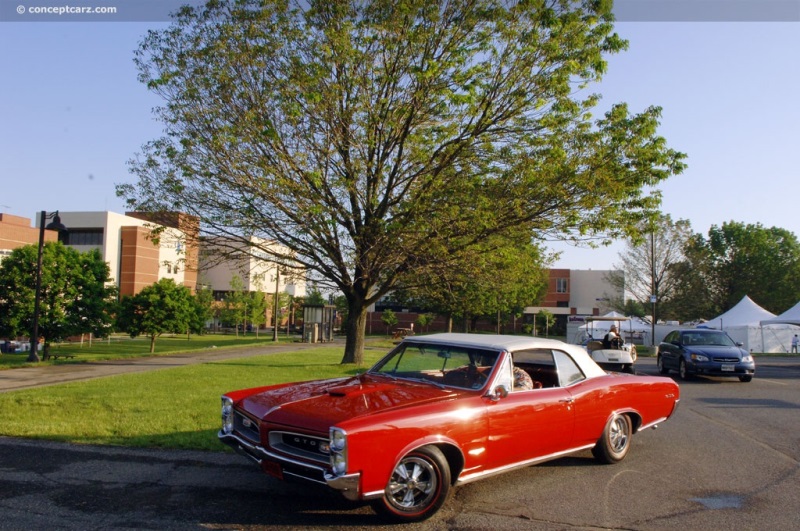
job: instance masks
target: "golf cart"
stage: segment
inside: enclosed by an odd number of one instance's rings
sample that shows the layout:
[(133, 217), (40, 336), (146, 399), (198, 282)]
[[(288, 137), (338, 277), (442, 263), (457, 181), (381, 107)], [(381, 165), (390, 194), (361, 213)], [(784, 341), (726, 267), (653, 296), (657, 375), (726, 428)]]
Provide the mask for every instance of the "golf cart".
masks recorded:
[[(636, 346), (631, 342), (623, 342), (622, 322), (630, 321), (630, 317), (618, 316), (598, 316), (586, 318), (588, 339), (586, 349), (594, 361), (602, 368), (609, 371), (634, 373), (634, 365), (637, 358)], [(608, 330), (603, 328), (596, 331), (600, 336), (599, 340), (595, 339), (594, 322), (611, 322), (616, 325), (621, 344), (618, 348), (603, 348), (602, 338)]]

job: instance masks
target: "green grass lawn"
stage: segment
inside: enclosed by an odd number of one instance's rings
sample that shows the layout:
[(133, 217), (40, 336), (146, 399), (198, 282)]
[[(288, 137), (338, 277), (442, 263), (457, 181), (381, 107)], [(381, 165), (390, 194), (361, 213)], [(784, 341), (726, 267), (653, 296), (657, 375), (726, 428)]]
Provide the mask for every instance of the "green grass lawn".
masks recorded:
[(143, 373), (124, 375), (0, 394), (0, 409), (2, 416), (0, 435), (89, 444), (208, 450), (224, 450), (215, 437), (220, 425), (220, 395), (232, 390), (291, 381), (299, 381), (352, 375), (367, 368), (388, 351), (389, 342), (381, 342), (381, 346), (371, 346), (365, 350), (365, 367), (340, 364), (344, 348), (327, 346), (295, 352), (230, 360)]
[[(165, 335), (157, 339), (154, 354), (150, 354), (150, 339), (140, 337), (132, 339), (127, 336), (115, 336), (110, 340), (94, 340), (90, 346), (88, 340), (81, 344), (77, 342), (56, 344), (51, 347), (51, 355), (69, 355), (75, 358), (63, 358), (31, 363), (27, 362), (29, 352), (20, 352), (0, 355), (0, 370), (21, 367), (109, 360), (150, 356), (154, 355), (159, 356), (212, 348), (230, 348), (257, 345), (269, 346), (275, 344), (271, 333), (261, 333), (257, 339), (254, 333), (245, 335), (221, 334), (193, 335), (188, 339), (185, 335)], [(285, 345), (299, 340), (299, 336), (288, 336), (279, 333), (278, 344)]]

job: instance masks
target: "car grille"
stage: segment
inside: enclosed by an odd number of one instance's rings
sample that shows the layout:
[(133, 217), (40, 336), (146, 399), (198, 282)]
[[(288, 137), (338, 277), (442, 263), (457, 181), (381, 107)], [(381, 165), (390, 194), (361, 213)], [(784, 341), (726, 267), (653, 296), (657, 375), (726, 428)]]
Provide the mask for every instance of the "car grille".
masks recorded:
[(738, 363), (742, 360), (736, 357), (714, 357), (711, 359), (715, 362), (724, 363)]
[(269, 445), (274, 449), (293, 456), (306, 459), (310, 459), (316, 462), (324, 464), (329, 464), (330, 460), (328, 447), (329, 443), (329, 439), (304, 434), (280, 431), (272, 431), (269, 435)]
[(260, 443), (259, 423), (256, 421), (238, 411), (234, 411), (234, 430), (242, 435), (247, 439), (253, 442)]

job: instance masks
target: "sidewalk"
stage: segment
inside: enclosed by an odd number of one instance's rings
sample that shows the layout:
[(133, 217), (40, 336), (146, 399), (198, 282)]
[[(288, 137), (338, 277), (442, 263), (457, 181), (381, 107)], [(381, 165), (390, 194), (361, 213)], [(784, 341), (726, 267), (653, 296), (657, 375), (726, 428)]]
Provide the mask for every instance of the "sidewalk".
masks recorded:
[(0, 372), (0, 393), (23, 389), (91, 379), (120, 374), (133, 373), (164, 369), (228, 359), (241, 358), (308, 349), (332, 344), (291, 343), (269, 347), (265, 346), (224, 349), (206, 349), (201, 351), (169, 355), (97, 362), (75, 363), (4, 370)]

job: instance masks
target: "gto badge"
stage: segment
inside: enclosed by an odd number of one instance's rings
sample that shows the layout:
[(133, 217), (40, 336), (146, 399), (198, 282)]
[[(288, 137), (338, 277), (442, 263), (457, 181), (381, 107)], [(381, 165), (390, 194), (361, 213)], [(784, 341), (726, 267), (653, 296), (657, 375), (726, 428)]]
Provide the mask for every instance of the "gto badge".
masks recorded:
[(244, 419), (243, 417), (242, 423), (245, 428), (251, 428), (253, 424), (253, 423), (250, 419), (245, 417)]

